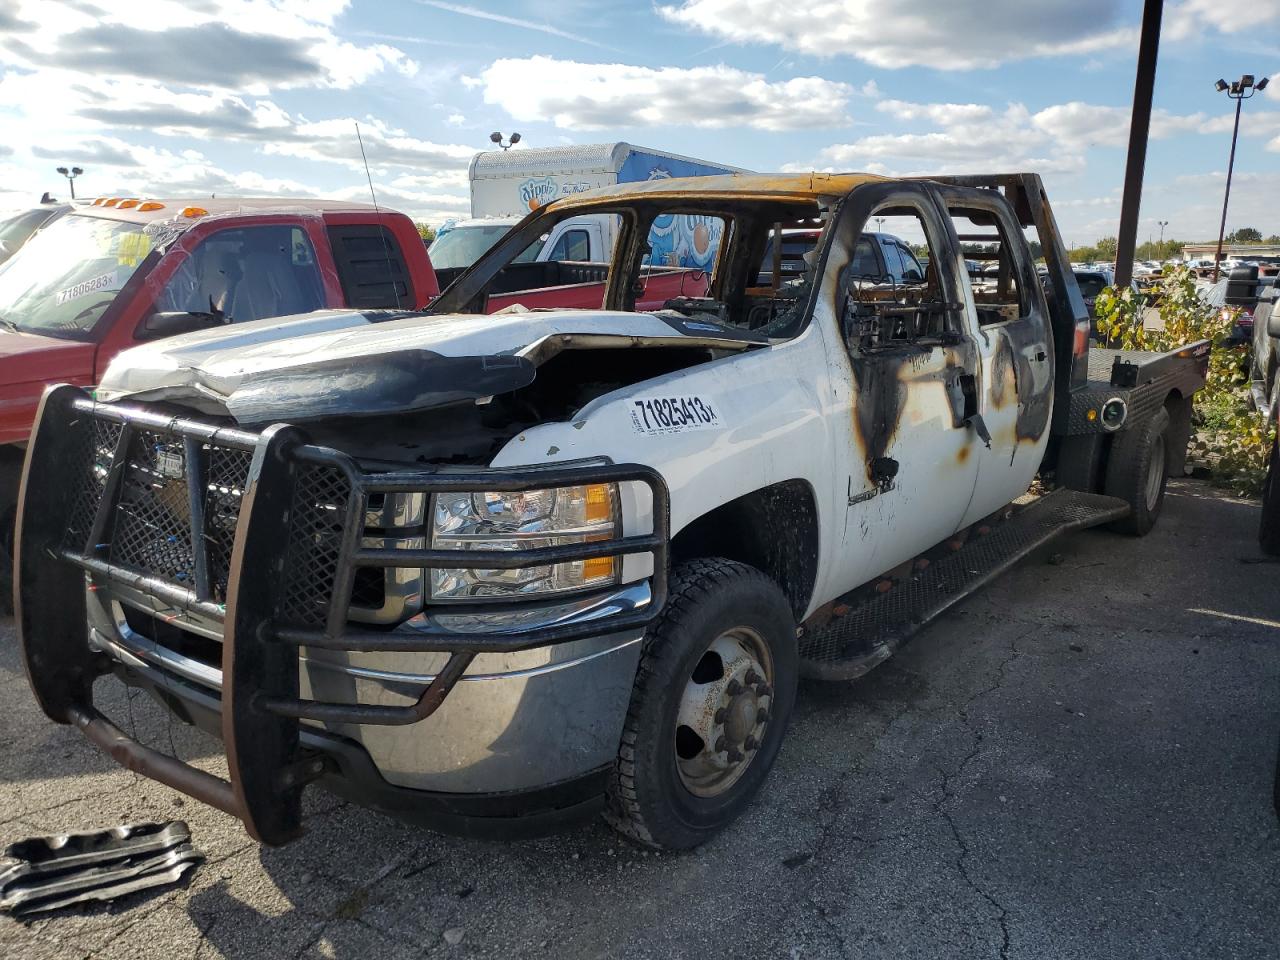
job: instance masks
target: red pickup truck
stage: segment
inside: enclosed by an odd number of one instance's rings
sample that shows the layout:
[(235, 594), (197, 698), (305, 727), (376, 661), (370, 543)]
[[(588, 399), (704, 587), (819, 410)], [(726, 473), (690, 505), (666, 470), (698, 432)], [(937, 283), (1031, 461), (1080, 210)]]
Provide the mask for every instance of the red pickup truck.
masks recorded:
[(6, 574), (18, 482), (25, 445), (42, 391), (50, 383), (96, 384), (115, 355), (141, 342), (208, 326), (288, 315), (326, 308), (422, 308), (440, 292), (437, 280), (414, 224), (406, 215), (365, 205), (322, 200), (262, 199), (154, 200), (98, 198), (44, 227), (0, 268), (0, 524), (4, 547), (0, 575)]
[[(402, 213), (360, 204), (321, 200), (264, 199), (154, 200), (99, 198), (47, 225), (0, 268), (0, 550), (0, 602), (6, 601), (12, 530), (24, 450), (42, 392), (49, 383), (97, 384), (114, 356), (138, 343), (207, 327), (297, 314), (328, 308), (422, 310), (459, 271), (446, 271), (438, 278), (412, 221)], [(609, 265), (567, 262), (517, 264), (483, 309), (490, 313), (519, 304), (530, 309), (601, 306)], [(659, 268), (648, 274), (637, 304), (640, 309), (658, 309), (669, 299), (705, 295), (707, 279), (702, 271)]]

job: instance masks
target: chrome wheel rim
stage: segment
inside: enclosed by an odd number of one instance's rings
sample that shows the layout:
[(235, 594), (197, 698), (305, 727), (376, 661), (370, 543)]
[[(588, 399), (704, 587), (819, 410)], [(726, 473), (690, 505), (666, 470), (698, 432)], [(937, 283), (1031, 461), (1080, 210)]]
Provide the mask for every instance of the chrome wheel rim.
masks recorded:
[(738, 782), (757, 756), (768, 726), (773, 699), (774, 668), (772, 656), (762, 636), (753, 629), (741, 625), (719, 635), (696, 662), (682, 692), (674, 733), (676, 764), (681, 782), (692, 795), (709, 798), (722, 795)]
[(1160, 498), (1160, 491), (1164, 484), (1165, 465), (1164, 452), (1164, 433), (1156, 438), (1155, 444), (1151, 449), (1151, 462), (1147, 469), (1147, 484), (1146, 497), (1148, 510), (1154, 510), (1157, 502)]

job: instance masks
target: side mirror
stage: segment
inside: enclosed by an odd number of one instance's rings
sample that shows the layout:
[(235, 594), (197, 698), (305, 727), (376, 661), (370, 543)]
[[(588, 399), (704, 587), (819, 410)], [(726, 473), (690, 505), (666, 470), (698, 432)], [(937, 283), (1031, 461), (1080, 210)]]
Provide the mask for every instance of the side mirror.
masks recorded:
[(134, 338), (140, 340), (153, 340), (221, 325), (225, 322), (222, 315), (208, 312), (154, 312), (147, 316), (138, 327)]

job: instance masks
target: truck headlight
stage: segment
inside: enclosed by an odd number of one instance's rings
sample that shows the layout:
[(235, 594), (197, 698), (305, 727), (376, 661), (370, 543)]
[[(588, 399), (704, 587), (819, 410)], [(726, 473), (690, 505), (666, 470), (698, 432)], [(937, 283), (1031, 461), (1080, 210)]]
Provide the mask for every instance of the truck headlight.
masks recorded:
[[(438, 494), (432, 508), (432, 548), (459, 550), (518, 550), (613, 539), (618, 535), (618, 498), (616, 484), (595, 484), (512, 493), (484, 492)], [(615, 557), (598, 557), (583, 560), (505, 570), (462, 568), (429, 569), (429, 594), (432, 601), (462, 601), (480, 599), (514, 598), (563, 593), (618, 581), (621, 563)]]

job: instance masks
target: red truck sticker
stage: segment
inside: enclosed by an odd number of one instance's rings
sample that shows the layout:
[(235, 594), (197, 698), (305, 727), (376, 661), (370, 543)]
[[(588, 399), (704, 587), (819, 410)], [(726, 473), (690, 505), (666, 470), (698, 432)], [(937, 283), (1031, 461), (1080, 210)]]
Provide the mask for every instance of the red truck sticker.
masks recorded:
[(113, 271), (79, 283), (60, 291), (57, 295), (56, 302), (62, 304), (97, 291), (113, 287), (116, 281), (116, 273)]
[(641, 398), (634, 399), (630, 413), (633, 427), (639, 434), (662, 435), (717, 428), (721, 425), (717, 412), (709, 400), (695, 395)]

